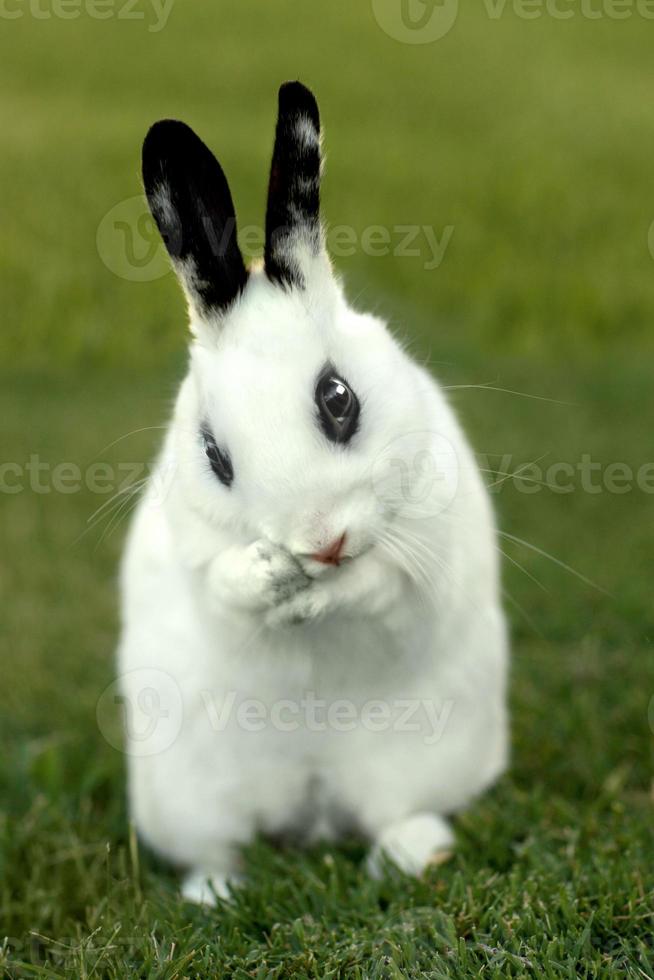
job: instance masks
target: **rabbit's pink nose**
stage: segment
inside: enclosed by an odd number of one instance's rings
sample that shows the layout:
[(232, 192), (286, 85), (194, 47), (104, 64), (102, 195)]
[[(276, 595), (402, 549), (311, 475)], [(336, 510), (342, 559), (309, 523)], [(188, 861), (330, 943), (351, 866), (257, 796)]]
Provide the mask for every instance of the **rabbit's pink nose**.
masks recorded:
[(345, 532), (337, 539), (336, 539), (318, 552), (314, 553), (311, 557), (315, 560), (324, 564), (339, 566), (346, 538)]

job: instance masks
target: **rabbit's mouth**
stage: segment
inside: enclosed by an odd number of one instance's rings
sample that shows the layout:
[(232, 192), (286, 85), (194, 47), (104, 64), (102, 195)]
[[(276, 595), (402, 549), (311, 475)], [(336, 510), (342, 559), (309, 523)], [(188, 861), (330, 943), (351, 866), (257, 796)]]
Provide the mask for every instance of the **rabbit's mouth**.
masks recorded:
[(313, 560), (322, 564), (339, 566), (345, 557), (345, 550), (347, 538), (347, 533), (343, 532), (339, 538), (333, 540), (318, 551), (310, 555)]
[(348, 566), (363, 555), (368, 553), (374, 546), (374, 542), (370, 542), (355, 550), (346, 548), (338, 554), (337, 558), (327, 561), (322, 557), (318, 558), (315, 553), (300, 553), (295, 555), (296, 559), (300, 561), (302, 568), (309, 577), (314, 578), (320, 577), (325, 574), (337, 574), (339, 568)]

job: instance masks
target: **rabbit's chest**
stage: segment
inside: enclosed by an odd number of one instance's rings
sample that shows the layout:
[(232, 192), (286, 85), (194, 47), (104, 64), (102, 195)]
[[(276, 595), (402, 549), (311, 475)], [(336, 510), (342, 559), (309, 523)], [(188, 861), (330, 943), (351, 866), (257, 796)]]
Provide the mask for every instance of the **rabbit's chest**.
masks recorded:
[(234, 644), (239, 656), (223, 658), (223, 649), (211, 650), (210, 661), (222, 679), (229, 677), (235, 687), (266, 699), (303, 697), (308, 690), (324, 701), (352, 697), (365, 699), (399, 690), (411, 676), (419, 675), (429, 660), (429, 646), (415, 622), (411, 631), (397, 630), (378, 620), (352, 617), (326, 620), (278, 632), (257, 632), (253, 639), (251, 630), (245, 632)]

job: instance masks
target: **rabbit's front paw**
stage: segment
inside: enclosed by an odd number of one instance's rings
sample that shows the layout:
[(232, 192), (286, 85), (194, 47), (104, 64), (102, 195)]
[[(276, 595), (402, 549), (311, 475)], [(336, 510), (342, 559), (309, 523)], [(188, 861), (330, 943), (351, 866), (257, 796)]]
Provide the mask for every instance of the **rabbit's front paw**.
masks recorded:
[(318, 619), (324, 615), (328, 607), (328, 593), (318, 583), (312, 583), (294, 595), (268, 611), (265, 617), (268, 626), (274, 628), (297, 625)]
[(262, 539), (253, 543), (247, 550), (251, 560), (250, 571), (252, 588), (261, 598), (265, 605), (276, 608), (290, 601), (300, 592), (306, 589), (311, 581), (295, 558), (283, 548), (265, 539)]
[(277, 607), (291, 600), (299, 592), (307, 588), (311, 581), (295, 558), (286, 550), (266, 539), (259, 539), (244, 549), (230, 549), (220, 554), (209, 569), (209, 584), (212, 595), (222, 602), (249, 610), (263, 610)]

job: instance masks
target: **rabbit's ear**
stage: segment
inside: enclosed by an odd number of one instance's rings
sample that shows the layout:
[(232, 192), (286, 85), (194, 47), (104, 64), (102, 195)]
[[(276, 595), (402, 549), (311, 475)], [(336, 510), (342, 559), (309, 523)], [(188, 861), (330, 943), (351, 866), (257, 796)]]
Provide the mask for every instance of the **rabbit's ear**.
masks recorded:
[(221, 166), (207, 147), (186, 124), (174, 120), (162, 120), (153, 125), (145, 138), (142, 154), (143, 181), (150, 209), (180, 279), (190, 301), (202, 316), (223, 312), (239, 295), (247, 282), (247, 273), (238, 244), (235, 211), (229, 188)]
[(272, 281), (291, 286), (304, 286), (307, 261), (320, 254), (324, 247), (320, 218), (320, 180), (321, 162), (319, 109), (311, 92), (299, 82), (288, 82), (281, 86), (279, 93), (279, 110), (269, 184), (266, 219), (265, 254), (265, 271)]

